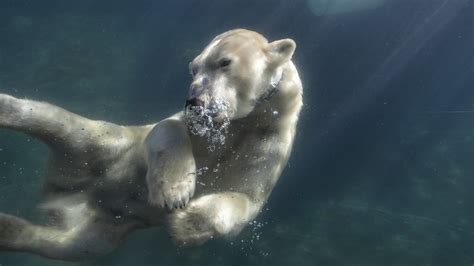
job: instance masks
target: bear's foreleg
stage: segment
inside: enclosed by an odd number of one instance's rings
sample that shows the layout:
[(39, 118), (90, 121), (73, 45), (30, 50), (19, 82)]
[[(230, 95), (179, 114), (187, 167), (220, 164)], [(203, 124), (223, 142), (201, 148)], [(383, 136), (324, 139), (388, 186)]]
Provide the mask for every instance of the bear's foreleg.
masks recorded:
[(148, 200), (150, 204), (161, 207), (167, 207), (170, 209), (183, 208), (194, 194), (196, 178), (196, 166), (192, 150), (192, 147), (186, 126), (179, 118), (179, 115), (164, 120), (160, 122), (151, 130), (146, 139), (146, 155), (148, 168), (146, 176), (148, 191)]
[(232, 236), (238, 234), (246, 224), (256, 217), (262, 204), (256, 204), (249, 199), (245, 194), (233, 192), (225, 192), (208, 195), (192, 200), (186, 208), (182, 210), (177, 210), (169, 215), (168, 220), (171, 236), (178, 245), (193, 245), (200, 244), (212, 238), (227, 235)]

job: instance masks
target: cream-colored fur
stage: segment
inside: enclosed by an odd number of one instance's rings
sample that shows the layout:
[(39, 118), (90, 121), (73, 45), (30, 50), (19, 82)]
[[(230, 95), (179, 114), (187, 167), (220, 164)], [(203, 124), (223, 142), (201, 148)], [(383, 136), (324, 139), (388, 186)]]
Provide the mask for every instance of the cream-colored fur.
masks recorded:
[[(291, 61), (295, 46), (294, 41), (287, 39), (268, 43), (266, 39), (256, 32), (240, 29), (218, 35), (190, 65), (193, 76), (186, 110), (156, 124), (133, 127), (121, 126), (102, 121), (93, 121), (44, 102), (19, 99), (0, 93), (0, 127), (17, 130), (35, 136), (49, 145), (51, 151), (45, 182), (45, 203), (40, 206), (52, 219), (48, 225), (37, 225), (15, 216), (0, 213), (0, 250), (26, 251), (57, 259), (77, 260), (102, 254), (114, 249), (129, 232), (135, 229), (164, 225), (178, 244), (198, 244), (214, 237), (236, 234), (257, 215), (270, 194), (284, 167), (290, 154), (302, 101), (302, 88), (296, 69)], [(193, 119), (200, 119), (194, 108), (199, 107), (201, 111), (212, 110), (211, 123), (214, 127), (225, 126), (227, 132), (221, 135), (226, 139), (215, 143), (193, 130)], [(221, 102), (225, 108), (215, 108)]]

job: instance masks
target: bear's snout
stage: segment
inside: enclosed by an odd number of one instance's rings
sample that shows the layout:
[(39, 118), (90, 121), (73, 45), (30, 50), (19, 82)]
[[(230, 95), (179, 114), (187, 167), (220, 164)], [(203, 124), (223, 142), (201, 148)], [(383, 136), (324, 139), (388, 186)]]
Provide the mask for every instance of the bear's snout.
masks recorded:
[(196, 98), (200, 96), (208, 86), (209, 82), (209, 78), (205, 75), (200, 75), (200, 76), (195, 78), (195, 79), (191, 84), (190, 86), (188, 98)]

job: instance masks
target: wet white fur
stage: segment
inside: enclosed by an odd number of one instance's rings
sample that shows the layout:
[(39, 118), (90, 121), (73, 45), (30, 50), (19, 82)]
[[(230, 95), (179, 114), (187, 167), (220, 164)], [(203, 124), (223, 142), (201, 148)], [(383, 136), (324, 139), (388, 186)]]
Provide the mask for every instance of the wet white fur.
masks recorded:
[[(290, 155), (302, 102), (302, 87), (295, 67), (290, 60), (295, 47), (292, 40), (283, 40), (269, 43), (258, 33), (245, 30), (233, 30), (220, 35), (192, 62), (200, 67), (194, 82), (203, 74), (210, 78), (209, 85), (200, 96), (205, 101), (210, 101), (215, 97), (224, 98), (230, 105), (229, 116), (231, 123), (225, 144), (210, 153), (205, 139), (189, 134), (182, 111), (155, 124), (140, 126), (120, 126), (108, 122), (90, 120), (48, 103), (16, 98), (0, 93), (0, 127), (17, 130), (31, 135), (47, 143), (51, 151), (44, 185), (45, 202), (40, 206), (51, 219), (47, 225), (35, 224), (15, 216), (0, 213), (0, 250), (25, 251), (57, 259), (78, 260), (96, 256), (113, 250), (129, 232), (136, 229), (163, 225), (176, 242), (183, 245), (202, 243), (211, 238), (236, 234), (257, 215), (268, 198)], [(227, 72), (204, 67), (223, 56), (232, 57), (232, 64)], [(282, 74), (277, 93), (268, 101), (258, 101), (268, 89), (281, 69)], [(196, 177), (196, 170), (205, 167), (210, 170)], [(164, 206), (183, 208), (169, 212)]]

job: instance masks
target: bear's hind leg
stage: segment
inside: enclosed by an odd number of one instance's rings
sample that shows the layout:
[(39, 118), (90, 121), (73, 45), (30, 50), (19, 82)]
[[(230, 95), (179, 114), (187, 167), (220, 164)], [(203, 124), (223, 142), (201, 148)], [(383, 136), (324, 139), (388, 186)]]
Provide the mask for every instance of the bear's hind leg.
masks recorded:
[(65, 151), (78, 151), (99, 146), (101, 140), (107, 141), (107, 138), (120, 136), (124, 133), (121, 127), (114, 124), (101, 121), (90, 120), (79, 115), (75, 114), (57, 106), (43, 102), (23, 99), (19, 99), (9, 95), (0, 93), (0, 127), (12, 129), (31, 135), (43, 141), (56, 150)]
[(83, 212), (82, 206), (78, 208), (71, 208), (72, 212), (80, 211), (69, 217), (60, 217), (62, 220), (61, 224), (44, 226), (34, 224), (21, 218), (11, 215), (0, 213), (0, 251), (7, 251), (30, 252), (43, 256), (55, 259), (74, 261), (95, 257), (110, 252), (119, 244), (121, 239), (131, 230), (134, 229), (132, 225), (106, 223), (98, 217), (92, 215), (88, 212)]

